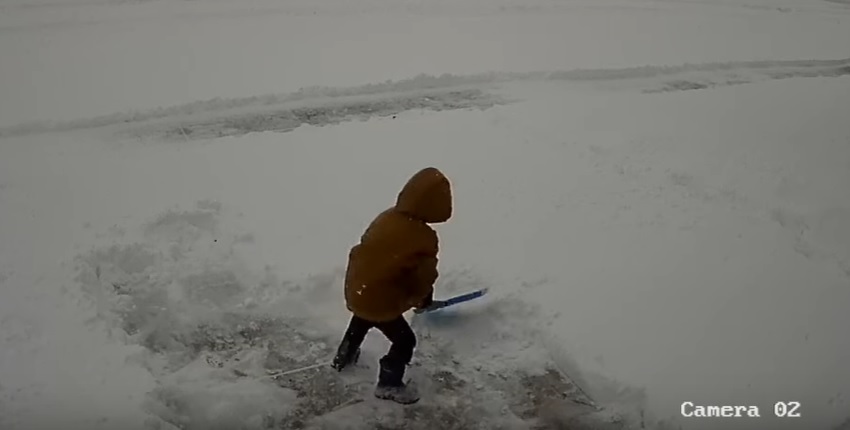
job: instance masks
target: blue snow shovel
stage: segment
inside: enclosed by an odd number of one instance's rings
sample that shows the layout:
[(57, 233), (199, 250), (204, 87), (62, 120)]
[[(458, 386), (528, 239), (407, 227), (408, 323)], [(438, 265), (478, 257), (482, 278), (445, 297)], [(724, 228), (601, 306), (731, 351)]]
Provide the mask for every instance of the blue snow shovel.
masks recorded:
[(419, 314), (431, 312), (465, 302), (484, 296), (488, 292), (488, 288), (484, 288), (472, 292), (460, 295), (444, 300), (434, 300), (430, 306), (422, 309), (414, 309), (414, 313)]

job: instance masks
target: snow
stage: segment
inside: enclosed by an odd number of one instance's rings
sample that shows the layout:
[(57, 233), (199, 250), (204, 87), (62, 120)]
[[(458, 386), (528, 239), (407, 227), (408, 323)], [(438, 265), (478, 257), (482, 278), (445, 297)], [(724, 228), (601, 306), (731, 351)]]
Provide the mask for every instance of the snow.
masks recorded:
[[(565, 428), (641, 428), (834, 428), (847, 421), (850, 343), (846, 335), (850, 297), (850, 130), (845, 117), (850, 108), (850, 11), (842, 1), (505, 1), (225, 2), (4, 1), (0, 6), (0, 285), (0, 427), (81, 429), (350, 428)], [(370, 398), (377, 360), (388, 345), (377, 333), (368, 336), (360, 365), (343, 376), (324, 368), (275, 379), (270, 374), (327, 360), (347, 322), (340, 282), (348, 250), (374, 215), (389, 205), (408, 176), (427, 164), (443, 168), (455, 187), (455, 217), (441, 227), (441, 297), (489, 286), (487, 297), (412, 320), (420, 341), (411, 372), (425, 394), (420, 404), (403, 408)], [(761, 419), (684, 419), (678, 413), (682, 401), (708, 405), (758, 405)], [(802, 418), (772, 418), (776, 401), (801, 401)]]
[(607, 68), (714, 61), (789, 60), (846, 58), (846, 9), (838, 4), (784, 0), (780, 2), (761, 0), (733, 8), (726, 6), (737, 2), (613, 1), (512, 1), (403, 1), (369, 0), (355, 3), (339, 0), (277, 2), (272, 0), (167, 2), (151, 1), (58, 2), (56, 6), (20, 7), (21, 0), (4, 4), (0, 19), (0, 53), (16, 60), (0, 62), (0, 99), (17, 101), (1, 104), (0, 127), (30, 121), (80, 119), (130, 109), (147, 109), (218, 97), (229, 98), (294, 91), (309, 85), (353, 86), (427, 74), (471, 74), (492, 71), (566, 70), (577, 68)]

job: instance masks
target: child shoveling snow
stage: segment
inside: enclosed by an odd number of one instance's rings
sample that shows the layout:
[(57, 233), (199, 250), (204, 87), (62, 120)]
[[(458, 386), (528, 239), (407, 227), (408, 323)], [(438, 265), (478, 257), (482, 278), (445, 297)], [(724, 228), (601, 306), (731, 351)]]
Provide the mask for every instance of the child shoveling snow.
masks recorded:
[(429, 224), (446, 222), (452, 216), (452, 197), (450, 182), (438, 169), (431, 167), (421, 170), (411, 177), (398, 195), (396, 205), (384, 211), (373, 220), (362, 236), (360, 242), (351, 249), (345, 278), (345, 297), (347, 306), (353, 315), (331, 366), (339, 371), (358, 360), (360, 347), (369, 329), (378, 328), (392, 343), (387, 354), (380, 359), (380, 370), (375, 393), (375, 397), (411, 405), (419, 400), (419, 395), (414, 385), (403, 382), (406, 366), (410, 363), (416, 343), (416, 336), (402, 314), (413, 308), (417, 310), (428, 309), (433, 303), (433, 287), (438, 275), (438, 236)]

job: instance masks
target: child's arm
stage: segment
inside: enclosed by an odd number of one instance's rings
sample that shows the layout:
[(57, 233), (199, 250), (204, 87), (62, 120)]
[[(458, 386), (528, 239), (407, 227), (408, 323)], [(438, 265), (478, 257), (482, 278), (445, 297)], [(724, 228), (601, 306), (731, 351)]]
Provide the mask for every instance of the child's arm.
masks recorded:
[(439, 245), (437, 235), (431, 228), (426, 226), (427, 230), (423, 231), (422, 237), (417, 240), (417, 258), (416, 265), (413, 272), (413, 282), (410, 300), (412, 306), (419, 308), (427, 306), (429, 301), (433, 298), (434, 284), (439, 276), (438, 265), (438, 257)]
[(437, 267), (438, 261), (437, 256), (427, 256), (421, 261), (416, 274), (416, 287), (413, 293), (413, 302), (417, 308), (427, 307), (433, 299), (434, 288), (433, 287), (439, 275)]

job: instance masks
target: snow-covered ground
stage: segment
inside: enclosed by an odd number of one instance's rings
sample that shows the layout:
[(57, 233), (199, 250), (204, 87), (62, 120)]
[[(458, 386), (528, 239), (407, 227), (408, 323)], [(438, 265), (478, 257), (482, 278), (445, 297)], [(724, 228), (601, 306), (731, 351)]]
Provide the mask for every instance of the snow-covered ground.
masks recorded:
[[(850, 416), (850, 337), (850, 192), (850, 9), (846, 1), (761, 0), (447, 1), (57, 1), (1, 0), (0, 16), (0, 429), (506, 428), (835, 429)], [(424, 400), (415, 406), (388, 405), (368, 395), (385, 342), (378, 334), (368, 337), (361, 366), (345, 376), (321, 368), (274, 380), (267, 373), (326, 361), (348, 320), (340, 287), (346, 254), (372, 216), (389, 205), (408, 176), (427, 164), (442, 168), (454, 183), (456, 217), (439, 229), (442, 245), (439, 297), (488, 286), (487, 298), (413, 321), (421, 340), (411, 374), (423, 384)], [(704, 405), (757, 405), (762, 418), (688, 419), (678, 413), (685, 400)], [(772, 418), (776, 401), (800, 401), (801, 418)], [(580, 403), (591, 398), (602, 410)]]

